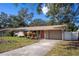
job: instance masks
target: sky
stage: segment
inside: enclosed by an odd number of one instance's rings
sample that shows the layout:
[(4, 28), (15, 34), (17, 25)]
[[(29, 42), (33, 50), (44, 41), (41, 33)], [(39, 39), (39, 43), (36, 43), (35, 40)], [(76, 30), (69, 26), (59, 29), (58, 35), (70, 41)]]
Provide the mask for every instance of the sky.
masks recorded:
[[(36, 12), (37, 4), (32, 5), (28, 4), (27, 5), (21, 4), (18, 5), (20, 6), (15, 6), (14, 4), (10, 3), (0, 3), (0, 13), (3, 12), (7, 13), (9, 15), (17, 15), (19, 10), (20, 10), (20, 9), (25, 7), (26, 9), (27, 7), (29, 12), (33, 12), (34, 14), (34, 15), (33, 19), (40, 18), (42, 18), (44, 20), (48, 20), (48, 19), (44, 13), (40, 14), (39, 14)], [(44, 7), (44, 9), (45, 9), (45, 8)]]

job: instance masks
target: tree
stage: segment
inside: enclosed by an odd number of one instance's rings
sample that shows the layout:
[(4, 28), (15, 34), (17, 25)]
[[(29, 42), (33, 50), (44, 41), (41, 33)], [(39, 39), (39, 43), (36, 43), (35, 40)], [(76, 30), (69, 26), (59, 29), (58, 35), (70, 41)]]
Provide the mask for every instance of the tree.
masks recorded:
[(3, 28), (8, 27), (9, 23), (8, 19), (8, 15), (6, 13), (2, 12), (1, 11), (0, 18), (0, 28)]
[(19, 22), (19, 26), (28, 26), (29, 25), (29, 21), (30, 23), (33, 16), (33, 13), (28, 13), (28, 9), (24, 8), (22, 8), (19, 12), (18, 16)]
[(9, 22), (9, 27), (19, 27), (19, 23), (18, 25), (19, 21), (18, 16), (10, 15), (8, 21), (9, 19), (10, 24)]
[(26, 8), (22, 8), (18, 13), (18, 15), (14, 16), (16, 15), (7, 15), (6, 13), (2, 12), (1, 11), (0, 18), (0, 28), (4, 28), (13, 27), (21, 27), (22, 25), (22, 27), (30, 25), (29, 24), (29, 22), (31, 22), (33, 15), (33, 13), (29, 13), (27, 9)]
[(40, 19), (34, 19), (30, 24), (30, 26), (42, 26), (46, 25), (46, 22), (44, 20)]
[(47, 25), (56, 25), (56, 22), (52, 19), (51, 19), (47, 21)]
[[(64, 23), (64, 24), (68, 24), (68, 29), (69, 29), (69, 32), (71, 30), (71, 31), (74, 31), (76, 27), (77, 28), (77, 26), (75, 24), (77, 22), (77, 19), (79, 19), (79, 17), (77, 17), (79, 14), (78, 13), (79, 12), (79, 8), (77, 8), (77, 10), (75, 11), (73, 9), (75, 4), (72, 4), (72, 3), (66, 3), (66, 4), (61, 3), (60, 5), (59, 3), (48, 3), (46, 5), (49, 8), (49, 10), (47, 14), (52, 19), (52, 22), (51, 23), (54, 25), (54, 24), (63, 24)], [(79, 5), (78, 4), (76, 4), (79, 7)], [(74, 24), (73, 27), (72, 24)], [(40, 10), (40, 11), (42, 11)], [(39, 6), (38, 6), (39, 7)], [(50, 20), (51, 21), (51, 20)], [(72, 26), (72, 27), (71, 27)]]

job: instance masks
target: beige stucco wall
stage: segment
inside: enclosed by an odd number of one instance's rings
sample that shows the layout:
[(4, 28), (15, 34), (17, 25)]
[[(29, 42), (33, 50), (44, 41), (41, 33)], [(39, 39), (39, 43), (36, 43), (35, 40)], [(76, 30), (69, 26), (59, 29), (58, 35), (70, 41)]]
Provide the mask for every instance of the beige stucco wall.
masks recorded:
[(47, 39), (48, 37), (48, 31), (44, 31), (44, 38)]

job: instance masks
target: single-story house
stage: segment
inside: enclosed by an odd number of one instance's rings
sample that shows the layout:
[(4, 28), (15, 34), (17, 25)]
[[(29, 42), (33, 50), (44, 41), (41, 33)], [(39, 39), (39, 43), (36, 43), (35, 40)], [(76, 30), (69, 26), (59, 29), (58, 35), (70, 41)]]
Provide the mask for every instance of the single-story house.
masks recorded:
[(53, 26), (39, 26), (27, 27), (14, 28), (8, 28), (5, 30), (25, 30), (35, 32), (37, 37), (43, 39), (51, 39), (62, 40), (63, 38), (63, 34), (65, 30), (66, 32), (66, 27), (68, 26), (64, 25), (55, 25)]

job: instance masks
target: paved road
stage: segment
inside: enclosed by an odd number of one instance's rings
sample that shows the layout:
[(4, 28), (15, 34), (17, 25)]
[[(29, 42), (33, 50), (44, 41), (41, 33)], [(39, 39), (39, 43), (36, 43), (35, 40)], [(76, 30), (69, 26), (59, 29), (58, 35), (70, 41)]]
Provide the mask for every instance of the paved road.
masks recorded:
[(10, 51), (6, 52), (0, 54), (0, 56), (43, 56), (49, 51), (50, 51), (53, 46), (56, 46), (54, 45), (60, 41), (58, 40), (40, 40), (40, 42), (32, 44), (33, 45), (30, 45), (20, 48)]

